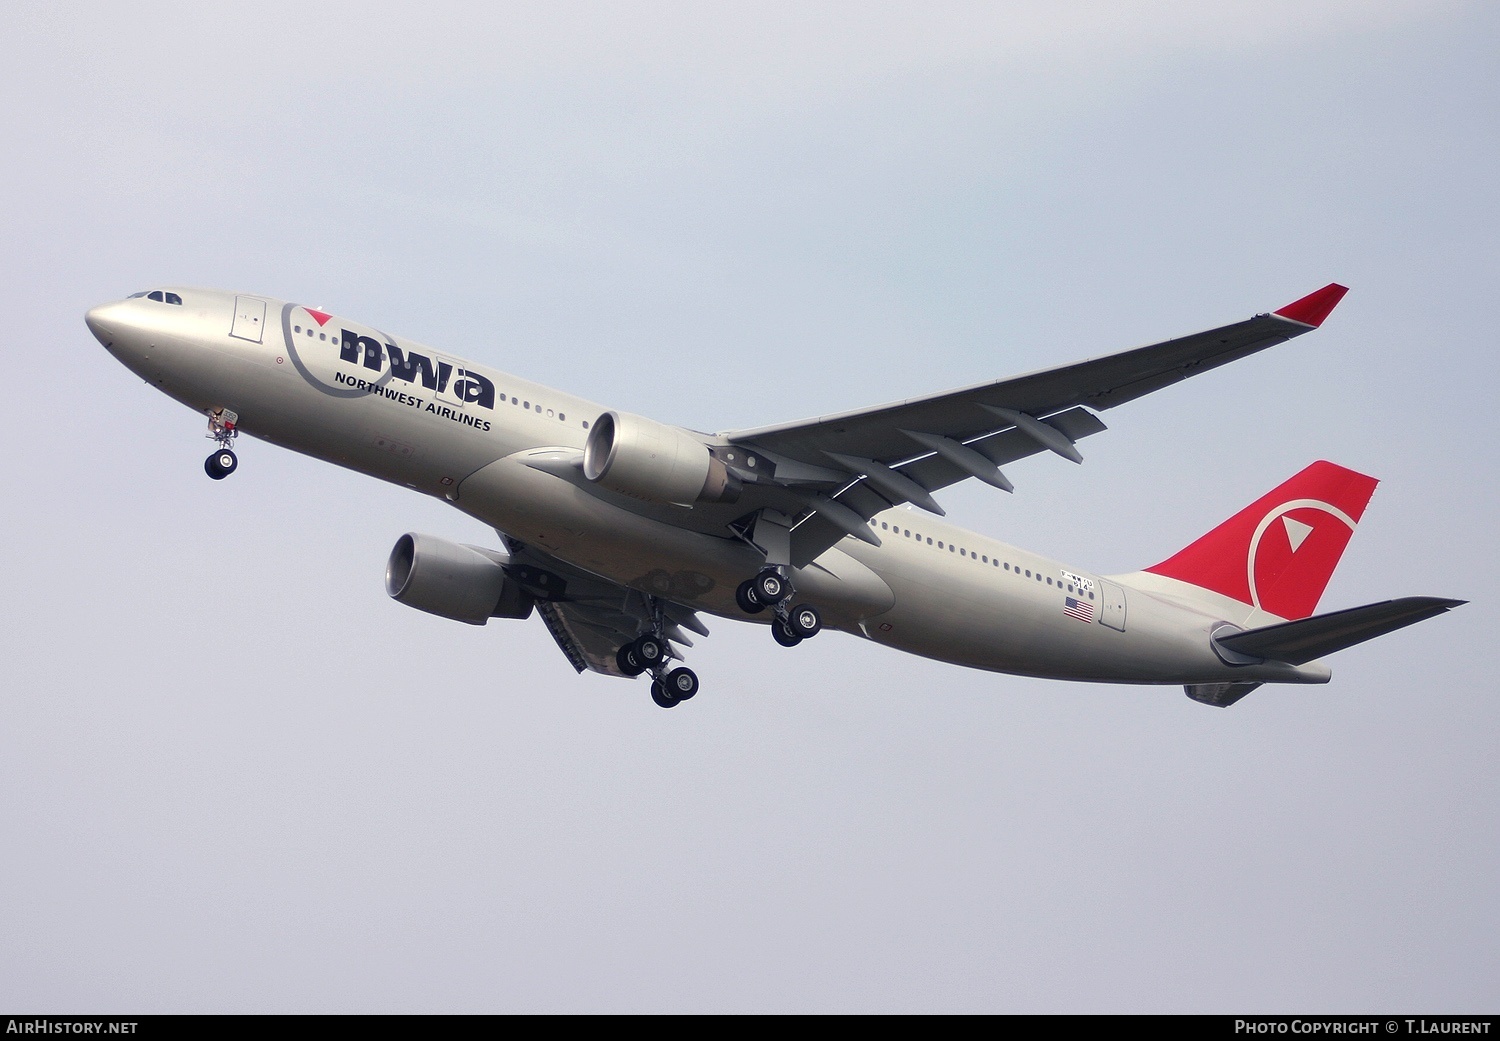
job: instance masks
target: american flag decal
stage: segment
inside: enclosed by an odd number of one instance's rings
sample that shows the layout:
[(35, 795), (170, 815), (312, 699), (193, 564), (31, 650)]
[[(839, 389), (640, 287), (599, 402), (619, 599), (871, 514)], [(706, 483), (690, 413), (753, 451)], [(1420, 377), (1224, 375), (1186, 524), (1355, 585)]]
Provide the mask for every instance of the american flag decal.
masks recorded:
[(1068, 596), (1065, 600), (1063, 613), (1070, 617), (1086, 623), (1091, 622), (1093, 609), (1091, 604)]

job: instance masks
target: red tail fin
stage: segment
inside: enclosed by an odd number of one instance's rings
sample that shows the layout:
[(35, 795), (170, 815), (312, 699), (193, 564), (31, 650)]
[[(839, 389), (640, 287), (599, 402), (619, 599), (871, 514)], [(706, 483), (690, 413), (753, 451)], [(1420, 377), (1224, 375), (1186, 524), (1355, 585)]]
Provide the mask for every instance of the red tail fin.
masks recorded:
[(1209, 589), (1289, 620), (1311, 616), (1376, 487), (1377, 480), (1325, 461), (1316, 462), (1167, 560), (1147, 571)]

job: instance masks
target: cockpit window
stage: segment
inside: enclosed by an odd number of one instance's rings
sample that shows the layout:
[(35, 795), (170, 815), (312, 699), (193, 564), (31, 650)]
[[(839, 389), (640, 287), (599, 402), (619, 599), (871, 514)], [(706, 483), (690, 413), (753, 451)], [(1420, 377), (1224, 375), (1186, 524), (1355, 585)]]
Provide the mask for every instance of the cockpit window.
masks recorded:
[(133, 294), (128, 298), (133, 299), (144, 297), (151, 300), (179, 306), (183, 303), (182, 298), (175, 293), (158, 290)]
[(165, 292), (165, 302), (169, 304), (182, 305), (182, 298), (177, 294), (169, 292)]
[(162, 291), (153, 291), (148, 294), (148, 299), (159, 302), (163, 302), (164, 299)]

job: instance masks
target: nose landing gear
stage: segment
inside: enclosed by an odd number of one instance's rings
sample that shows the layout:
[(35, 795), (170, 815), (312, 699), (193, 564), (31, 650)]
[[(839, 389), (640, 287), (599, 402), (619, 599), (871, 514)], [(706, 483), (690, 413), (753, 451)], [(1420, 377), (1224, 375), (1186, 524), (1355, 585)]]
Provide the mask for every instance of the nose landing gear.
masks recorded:
[(204, 467), (208, 476), (215, 480), (222, 480), (237, 469), (238, 459), (231, 446), (238, 434), (237, 424), (238, 418), (236, 412), (221, 408), (209, 414), (209, 431), (207, 436), (217, 442), (219, 447), (205, 462)]

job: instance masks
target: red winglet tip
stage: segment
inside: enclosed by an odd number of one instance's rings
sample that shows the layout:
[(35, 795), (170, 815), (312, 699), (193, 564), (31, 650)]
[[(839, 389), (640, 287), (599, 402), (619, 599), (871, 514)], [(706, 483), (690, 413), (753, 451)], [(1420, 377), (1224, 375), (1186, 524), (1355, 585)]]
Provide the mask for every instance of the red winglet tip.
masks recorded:
[(1274, 312), (1278, 316), (1286, 318), (1315, 328), (1320, 326), (1348, 291), (1347, 287), (1332, 283)]

